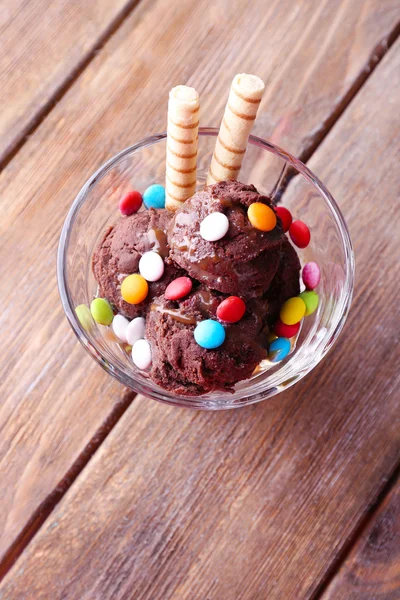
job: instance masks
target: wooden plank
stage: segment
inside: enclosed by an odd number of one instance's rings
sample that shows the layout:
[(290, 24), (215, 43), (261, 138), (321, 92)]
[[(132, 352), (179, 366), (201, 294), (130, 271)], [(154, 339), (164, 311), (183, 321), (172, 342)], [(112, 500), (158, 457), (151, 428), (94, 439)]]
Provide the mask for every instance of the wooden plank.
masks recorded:
[[(339, 3), (318, 0), (294, 5), (291, 0), (275, 0), (267, 5), (261, 0), (248, 4), (237, 0), (228, 5), (223, 1), (212, 3), (144, 0), (11, 162), (0, 176), (0, 195), (2, 207), (0, 272), (2, 312), (3, 357), (0, 390), (0, 469), (6, 494), (0, 518), (0, 557), (7, 553), (8, 561), (15, 556), (13, 543), (26, 531), (27, 523), (37, 522), (38, 508), (52, 496), (53, 491), (112, 410), (121, 390), (77, 346), (61, 311), (55, 280), (55, 262), (58, 237), (66, 211), (83, 180), (111, 154), (147, 134), (165, 128), (167, 90), (173, 85), (187, 80), (195, 84), (203, 96), (203, 124), (218, 124), (232, 75), (242, 70), (258, 72), (266, 81), (275, 81), (262, 109), (256, 132), (273, 136), (296, 152), (302, 152), (322, 127), (366, 75), (376, 53), (392, 35), (398, 0), (360, 2), (345, 0)], [(282, 115), (292, 126), (281, 128)], [(326, 63), (329, 56), (330, 76), (326, 77)]]
[(348, 558), (341, 568), (324, 595), (321, 600), (398, 600), (400, 596), (400, 485), (398, 481), (379, 508), (361, 536)]
[(13, 152), (23, 139), (59, 98), (60, 94), (65, 87), (77, 74), (134, 5), (133, 0), (91, 0), (91, 2), (62, 0), (3, 0), (0, 9), (0, 166), (9, 154)]
[(260, 405), (221, 413), (196, 413), (160, 405), (145, 399), (136, 399), (0, 585), (0, 598), (33, 596), (51, 600), (72, 598), (179, 600), (198, 598), (233, 600), (310, 598), (332, 562), (336, 560), (398, 461), (400, 446), (400, 413), (398, 398), (400, 346), (396, 345), (399, 311), (394, 273), (398, 251), (397, 229), (400, 217), (396, 204), (400, 180), (396, 162), (400, 151), (400, 127), (397, 104), (400, 91), (400, 41), (389, 52), (310, 162), (339, 200), (354, 239), (358, 267), (355, 300), (344, 334), (327, 358), (305, 380), (286, 393)]

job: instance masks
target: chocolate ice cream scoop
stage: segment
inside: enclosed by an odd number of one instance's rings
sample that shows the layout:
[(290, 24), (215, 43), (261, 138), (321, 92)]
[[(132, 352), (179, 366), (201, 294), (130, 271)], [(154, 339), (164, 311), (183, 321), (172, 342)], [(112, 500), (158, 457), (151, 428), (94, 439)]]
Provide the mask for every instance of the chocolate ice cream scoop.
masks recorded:
[(251, 312), (247, 312), (241, 321), (235, 324), (226, 325), (226, 338), (222, 345), (214, 350), (205, 349), (197, 344), (194, 337), (194, 331), (197, 324), (205, 319), (216, 319), (217, 306), (226, 297), (203, 286), (199, 286), (186, 299), (179, 301), (168, 301), (162, 296), (154, 299), (146, 318), (146, 337), (152, 346), (152, 364), (150, 376), (157, 384), (175, 393), (187, 395), (198, 395), (217, 390), (230, 391), (238, 381), (250, 377), (256, 367), (266, 355), (266, 351), (262, 345), (264, 323), (255, 317)]
[[(254, 186), (243, 184), (237, 181), (226, 181), (209, 186), (202, 191), (196, 193), (177, 210), (169, 226), (169, 242), (171, 250), (171, 258), (191, 276), (215, 290), (225, 293), (239, 295), (245, 299), (258, 296), (267, 290), (278, 268), (282, 243), (284, 236), (279, 218), (273, 231), (260, 231), (252, 226), (247, 215), (247, 209), (254, 202), (263, 203), (271, 207), (271, 203), (268, 197), (259, 194)], [(221, 240), (209, 242), (200, 235), (200, 226), (203, 220), (213, 212), (221, 212), (229, 219), (229, 229)]]
[(281, 259), (275, 276), (271, 283), (270, 287), (263, 298), (268, 301), (268, 314), (267, 319), (270, 324), (274, 322), (278, 317), (280, 309), (285, 301), (290, 298), (296, 296), (300, 293), (300, 275), (301, 265), (296, 251), (286, 237), (285, 238), (282, 247)]
[[(168, 224), (172, 217), (172, 213), (166, 210), (158, 210), (150, 209), (122, 219), (113, 227), (109, 229), (93, 255), (93, 269), (95, 277), (99, 285), (99, 295), (107, 299), (125, 316), (132, 318), (142, 315), (152, 298), (163, 293), (167, 285), (175, 278), (183, 274), (182, 270), (174, 264), (170, 257), (168, 242), (166, 231)], [(139, 260), (144, 253), (153, 250), (157, 251), (164, 258), (165, 267), (163, 276), (157, 281), (149, 283), (149, 293), (145, 301), (139, 304), (129, 304), (121, 297), (121, 284), (126, 275), (139, 272)]]
[[(155, 383), (174, 393), (185, 395), (200, 395), (215, 391), (232, 391), (237, 382), (250, 378), (256, 368), (267, 355), (269, 327), (274, 324), (284, 301), (298, 294), (300, 265), (297, 253), (283, 233), (279, 217), (271, 231), (260, 231), (249, 222), (247, 208), (256, 202), (273, 208), (268, 198), (259, 194), (253, 186), (231, 181), (210, 186), (188, 199), (176, 213), (161, 209), (138, 212), (129, 217), (124, 217), (113, 227), (109, 228), (93, 256), (93, 271), (99, 286), (99, 296), (111, 302), (119, 313), (133, 319), (142, 315), (146, 321), (144, 338), (138, 341), (150, 351), (152, 362), (148, 375)], [(121, 284), (130, 275), (141, 273), (141, 278), (146, 277), (145, 269), (138, 264), (142, 256), (153, 250), (163, 258), (164, 274), (156, 282), (148, 275), (148, 296), (139, 304), (130, 304), (121, 297)], [(207, 241), (200, 232), (200, 226), (204, 219), (214, 213), (222, 213), (225, 225), (220, 240), (217, 231), (207, 231), (216, 241)], [(225, 319), (221, 307), (228, 295), (239, 296), (236, 300), (245, 304), (245, 312), (238, 321)], [(198, 333), (201, 323), (212, 320), (225, 335), (217, 348), (214, 340), (199, 338)], [(183, 297), (178, 294), (174, 300), (167, 300), (164, 294), (168, 284), (183, 276), (188, 287)], [(137, 367), (142, 368), (140, 355), (133, 359)]]

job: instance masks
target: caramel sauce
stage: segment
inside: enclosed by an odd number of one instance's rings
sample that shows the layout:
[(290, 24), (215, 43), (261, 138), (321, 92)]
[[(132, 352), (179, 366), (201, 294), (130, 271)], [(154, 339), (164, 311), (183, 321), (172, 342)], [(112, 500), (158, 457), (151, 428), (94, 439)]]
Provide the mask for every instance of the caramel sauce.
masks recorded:
[(169, 247), (166, 233), (163, 229), (154, 228), (149, 230), (147, 234), (149, 241), (152, 246), (151, 250), (158, 252), (163, 259), (167, 258), (170, 250)]
[(194, 316), (186, 314), (178, 310), (172, 309), (167, 309), (160, 306), (156, 304), (152, 304), (150, 311), (157, 311), (163, 314), (165, 314), (171, 317), (178, 322), (183, 324), (190, 325), (197, 325), (197, 321)]
[(199, 299), (199, 304), (198, 309), (199, 307), (200, 312), (208, 318), (209, 316), (210, 310), (213, 304), (213, 298), (209, 290), (207, 289), (203, 289), (200, 291), (198, 291), (197, 295)]
[(211, 285), (216, 280), (215, 275), (209, 272), (208, 268), (212, 262), (218, 262), (218, 258), (216, 261), (212, 261), (212, 257), (208, 257), (197, 262), (193, 261), (190, 268), (192, 276), (196, 279), (200, 280), (204, 283), (208, 283)]
[(222, 206), (226, 208), (231, 208), (234, 206), (232, 201), (231, 198), (219, 198), (219, 200)]

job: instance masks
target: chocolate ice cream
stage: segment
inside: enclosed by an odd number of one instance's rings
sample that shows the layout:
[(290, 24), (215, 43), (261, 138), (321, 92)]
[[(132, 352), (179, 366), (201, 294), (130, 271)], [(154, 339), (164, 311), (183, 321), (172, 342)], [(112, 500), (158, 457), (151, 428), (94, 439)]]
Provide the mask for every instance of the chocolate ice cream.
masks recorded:
[(277, 319), (281, 307), (286, 300), (292, 297), (297, 296), (300, 292), (300, 287), (299, 278), (301, 266), (297, 253), (286, 237), (283, 242), (279, 266), (274, 278), (267, 292), (266, 291), (265, 297), (268, 302), (268, 314), (267, 319), (270, 325)]
[[(108, 230), (99, 246), (94, 253), (92, 261), (94, 274), (99, 286), (99, 295), (107, 299), (126, 317), (133, 318), (144, 315), (152, 298), (163, 293), (169, 282), (183, 274), (183, 270), (176, 266), (170, 258), (168, 240), (166, 231), (173, 214), (165, 209), (156, 210), (150, 209), (120, 220), (117, 225)], [(145, 301), (139, 304), (129, 304), (122, 298), (120, 290), (122, 281), (127, 275), (138, 272), (139, 260), (144, 253), (152, 250), (156, 251), (163, 257), (165, 264), (164, 276), (156, 282), (149, 283), (149, 294)]]
[(267, 354), (258, 337), (264, 325), (256, 316), (249, 312), (237, 323), (226, 326), (226, 339), (222, 346), (213, 350), (207, 350), (196, 343), (193, 333), (197, 324), (205, 319), (211, 318), (215, 319), (217, 308), (225, 296), (200, 284), (188, 297), (176, 302), (167, 300), (162, 296), (155, 299), (146, 318), (146, 338), (150, 341), (152, 348), (152, 364), (150, 376), (156, 383), (168, 390), (185, 395), (198, 395), (217, 390), (231, 391), (236, 382), (250, 377), (255, 368)]
[[(235, 181), (226, 181), (209, 186), (193, 195), (173, 213), (164, 209), (142, 211), (121, 219), (118, 224), (108, 231), (93, 256), (93, 271), (98, 282), (100, 295), (110, 301), (117, 311), (129, 318), (143, 316), (146, 320), (145, 339), (150, 343), (152, 363), (148, 375), (153, 381), (171, 392), (184, 395), (199, 395), (213, 391), (232, 391), (237, 382), (250, 377), (261, 360), (267, 356), (269, 329), (276, 320), (281, 306), (286, 299), (299, 293), (299, 279), (300, 265), (296, 252), (283, 232), (279, 216), (272, 231), (263, 231), (254, 227), (249, 220), (247, 208), (255, 202), (264, 204), (273, 209), (269, 198), (258, 193), (255, 187)], [(149, 291), (147, 299), (139, 304), (130, 304), (121, 297), (121, 283), (128, 274), (138, 273), (140, 256), (151, 250), (158, 252), (164, 260), (165, 268), (163, 276), (157, 281), (148, 283)], [(199, 322), (210, 319), (223, 325), (225, 332), (225, 341), (216, 349), (207, 349), (195, 341), (194, 331)], [(212, 242), (206, 240), (200, 233), (200, 225), (207, 216), (215, 212), (226, 214), (229, 224), (228, 231), (222, 238)], [(222, 322), (217, 315), (217, 309), (226, 298), (233, 295), (245, 300), (246, 309), (243, 317), (234, 323)], [(176, 300), (167, 300), (164, 295), (167, 285), (180, 276), (190, 276), (193, 291)]]
[[(250, 223), (247, 216), (247, 208), (256, 201), (271, 206), (270, 198), (259, 194), (253, 185), (247, 185), (232, 180), (211, 185), (193, 195), (176, 213), (170, 224), (169, 237), (172, 259), (192, 277), (213, 289), (228, 294), (236, 294), (246, 299), (259, 296), (267, 290), (279, 266), (280, 252), (284, 236), (280, 221), (272, 231), (265, 232), (255, 229)], [(200, 236), (200, 224), (206, 216), (214, 212), (222, 212), (229, 218), (229, 232), (220, 240), (211, 243)]]

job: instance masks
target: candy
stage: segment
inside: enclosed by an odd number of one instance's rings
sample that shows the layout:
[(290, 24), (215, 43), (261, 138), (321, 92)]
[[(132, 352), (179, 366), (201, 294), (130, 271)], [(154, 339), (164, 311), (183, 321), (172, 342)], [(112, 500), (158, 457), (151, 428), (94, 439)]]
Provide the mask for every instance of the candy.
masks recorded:
[(78, 305), (75, 309), (75, 312), (79, 321), (81, 325), (85, 331), (89, 331), (91, 328), (93, 324), (93, 319), (91, 313), (89, 309), (85, 304), (80, 304), (82, 305)]
[(278, 337), (289, 338), (294, 337), (298, 333), (300, 326), (300, 322), (296, 323), (292, 325), (288, 325), (279, 320), (278, 320), (274, 326), (274, 330)]
[(148, 208), (160, 209), (165, 207), (165, 188), (161, 185), (157, 184), (153, 184), (146, 189), (143, 195), (143, 201), (147, 209)]
[(145, 319), (142, 317), (137, 317), (131, 321), (128, 325), (126, 332), (126, 340), (128, 344), (132, 346), (140, 339), (144, 338), (145, 332)]
[(124, 196), (119, 202), (119, 210), (123, 216), (128, 216), (136, 212), (140, 209), (142, 202), (142, 195), (137, 191), (131, 191)]
[(127, 342), (126, 333), (129, 325), (129, 321), (123, 315), (117, 314), (114, 318), (112, 322), (112, 328), (114, 333), (121, 342)]
[(143, 254), (139, 262), (139, 269), (140, 273), (146, 280), (150, 282), (154, 282), (160, 279), (164, 272), (164, 262), (161, 256), (156, 252), (150, 251)]
[(268, 357), (271, 362), (278, 362), (284, 359), (290, 353), (291, 345), (289, 339), (283, 337), (279, 337), (270, 343)]
[(280, 218), (282, 223), (283, 231), (285, 233), (288, 231), (292, 223), (292, 216), (289, 210), (283, 206), (279, 206), (274, 209)]
[(146, 280), (141, 275), (137, 274), (133, 274), (128, 276), (122, 281), (121, 288), (121, 294), (123, 299), (130, 304), (139, 304), (147, 297), (148, 293), (148, 284)]
[(258, 202), (254, 202), (248, 209), (247, 213), (249, 220), (253, 227), (264, 232), (273, 230), (277, 223), (277, 219), (274, 211), (268, 206), (262, 203)]
[(229, 323), (234, 323), (240, 320), (243, 316), (246, 310), (246, 305), (244, 301), (240, 298), (236, 296), (230, 296), (220, 303), (217, 309), (217, 317), (222, 321)]
[(96, 298), (91, 302), (90, 310), (94, 320), (99, 324), (105, 325), (109, 326), (112, 322), (114, 317), (113, 311), (111, 306), (107, 300), (103, 298)]
[(144, 339), (139, 339), (133, 344), (132, 351), (132, 359), (134, 363), (139, 369), (144, 370), (148, 369), (152, 362), (152, 358), (151, 347), (148, 341)]
[(299, 220), (292, 223), (289, 229), (289, 233), (292, 240), (295, 245), (300, 248), (304, 248), (307, 247), (310, 241), (310, 231), (306, 224)]
[(200, 224), (200, 234), (202, 237), (204, 239), (211, 242), (217, 241), (225, 236), (229, 228), (229, 221), (225, 214), (220, 212), (213, 212), (206, 217)]
[(201, 322), (197, 325), (194, 331), (194, 337), (197, 344), (204, 348), (209, 349), (214, 349), (222, 345), (225, 339), (225, 330), (223, 326), (218, 322), (214, 320), (209, 319)]
[(312, 290), (317, 287), (320, 281), (321, 274), (320, 273), (320, 268), (316, 262), (309, 262), (303, 267), (302, 274), (302, 278), (305, 285), (308, 290)]
[(165, 291), (165, 299), (170, 300), (178, 300), (184, 297), (189, 294), (192, 288), (192, 280), (188, 277), (179, 277), (171, 282), (167, 287)]
[(305, 316), (306, 310), (306, 305), (304, 301), (299, 297), (292, 297), (285, 302), (282, 307), (280, 311), (280, 318), (282, 322), (286, 325), (293, 325), (299, 322)]
[(314, 291), (305, 291), (300, 294), (299, 297), (300, 298), (304, 301), (306, 308), (305, 316), (309, 316), (310, 315), (317, 309), (319, 302), (319, 298), (318, 294)]

